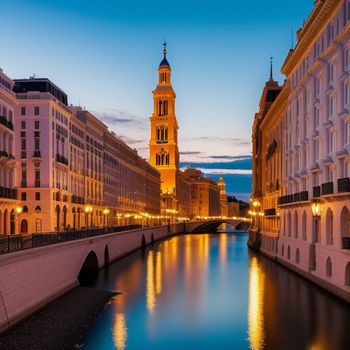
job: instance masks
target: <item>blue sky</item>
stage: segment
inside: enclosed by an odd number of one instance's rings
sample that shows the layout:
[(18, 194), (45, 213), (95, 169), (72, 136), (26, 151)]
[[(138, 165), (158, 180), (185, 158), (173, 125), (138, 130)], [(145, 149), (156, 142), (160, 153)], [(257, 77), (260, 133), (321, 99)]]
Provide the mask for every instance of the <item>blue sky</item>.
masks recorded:
[[(213, 1), (201, 0), (154, 1), (112, 0), (89, 1), (77, 0), (16, 0), (2, 3), (2, 28), (0, 35), (1, 49), (0, 66), (11, 78), (22, 78), (34, 74), (38, 77), (48, 77), (68, 93), (70, 103), (79, 104), (96, 113), (109, 124), (111, 128), (144, 156), (148, 156), (149, 117), (152, 112), (153, 105), (151, 92), (156, 83), (158, 65), (162, 57), (162, 41), (165, 36), (168, 43), (168, 57), (173, 73), (173, 86), (177, 94), (176, 111), (180, 127), (180, 148), (182, 152), (182, 161), (194, 163), (216, 163), (214, 168), (220, 168), (222, 175), (237, 156), (251, 155), (250, 139), (252, 119), (257, 109), (261, 91), (269, 73), (269, 57), (274, 55), (275, 78), (283, 82), (279, 70), (291, 46), (291, 29), (297, 30), (312, 8), (313, 0), (258, 0), (244, 1), (222, 0)], [(249, 192), (249, 187), (236, 188), (233, 182), (230, 186), (233, 192)]]

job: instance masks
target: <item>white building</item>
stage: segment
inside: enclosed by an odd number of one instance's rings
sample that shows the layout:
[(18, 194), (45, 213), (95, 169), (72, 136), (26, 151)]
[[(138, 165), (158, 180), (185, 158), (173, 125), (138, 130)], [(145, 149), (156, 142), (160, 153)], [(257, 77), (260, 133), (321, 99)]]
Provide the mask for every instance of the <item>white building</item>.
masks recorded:
[(291, 50), (282, 68), (282, 73), (286, 75), (290, 91), (287, 108), (283, 120), (283, 195), (279, 200), (281, 212), (281, 228), (277, 256), (284, 263), (307, 275), (316, 282), (347, 298), (350, 291), (350, 131), (349, 95), (350, 53), (350, 0), (317, 0), (312, 12), (302, 28), (297, 32), (298, 40), (295, 50)]

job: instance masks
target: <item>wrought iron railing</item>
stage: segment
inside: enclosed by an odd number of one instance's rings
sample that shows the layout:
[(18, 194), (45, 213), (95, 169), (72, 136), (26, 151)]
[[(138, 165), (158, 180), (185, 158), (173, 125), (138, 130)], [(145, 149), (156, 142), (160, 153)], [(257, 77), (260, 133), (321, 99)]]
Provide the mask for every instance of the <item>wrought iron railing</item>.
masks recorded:
[(346, 178), (338, 179), (338, 193), (346, 192), (350, 192), (350, 178), (348, 177)]
[(333, 182), (329, 182), (327, 183), (323, 183), (322, 186), (322, 195), (329, 195), (334, 193), (333, 188)]
[(60, 232), (46, 233), (41, 233), (29, 235), (20, 235), (0, 236), (0, 255), (14, 252), (29, 249), (55, 244), (87, 238), (94, 237), (110, 233), (114, 233), (143, 228), (141, 225), (130, 225), (126, 226), (109, 227), (101, 228), (96, 228), (81, 230), (76, 230)]

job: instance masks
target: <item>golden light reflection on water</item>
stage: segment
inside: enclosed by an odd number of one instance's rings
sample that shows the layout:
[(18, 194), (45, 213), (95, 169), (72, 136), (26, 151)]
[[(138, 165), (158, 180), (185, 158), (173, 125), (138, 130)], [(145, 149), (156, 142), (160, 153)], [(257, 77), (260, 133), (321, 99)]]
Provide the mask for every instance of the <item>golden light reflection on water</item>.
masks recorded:
[(157, 252), (149, 251), (147, 261), (147, 266), (146, 289), (146, 300), (147, 308), (150, 313), (153, 313), (156, 305), (156, 295), (161, 294), (162, 290), (162, 257), (161, 252)]
[(224, 234), (220, 235), (219, 248), (219, 250), (220, 262), (223, 267), (226, 263), (227, 259), (227, 234)]
[(117, 313), (114, 320), (113, 335), (114, 343), (117, 349), (120, 350), (124, 350), (126, 345), (127, 337), (127, 331), (125, 319), (125, 315), (120, 313)]
[(253, 257), (251, 260), (249, 274), (249, 287), (248, 310), (248, 334), (249, 338), (250, 346), (252, 350), (260, 350), (264, 348), (265, 333), (264, 328), (264, 312), (263, 308), (264, 286), (264, 273), (260, 267), (257, 258)]

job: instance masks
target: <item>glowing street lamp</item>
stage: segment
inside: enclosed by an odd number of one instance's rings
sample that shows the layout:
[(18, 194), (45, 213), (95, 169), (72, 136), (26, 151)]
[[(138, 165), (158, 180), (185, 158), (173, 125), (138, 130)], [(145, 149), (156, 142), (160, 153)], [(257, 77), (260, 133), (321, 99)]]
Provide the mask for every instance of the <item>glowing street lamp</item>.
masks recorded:
[(18, 226), (18, 231), (19, 235), (21, 233), (20, 230), (20, 215), (23, 211), (23, 208), (19, 206), (18, 205), (15, 210), (17, 214)]
[(318, 202), (314, 202), (312, 205), (312, 214), (314, 218), (320, 218), (321, 214), (321, 208), (319, 203)]

